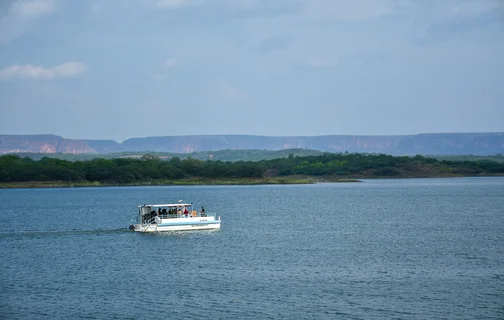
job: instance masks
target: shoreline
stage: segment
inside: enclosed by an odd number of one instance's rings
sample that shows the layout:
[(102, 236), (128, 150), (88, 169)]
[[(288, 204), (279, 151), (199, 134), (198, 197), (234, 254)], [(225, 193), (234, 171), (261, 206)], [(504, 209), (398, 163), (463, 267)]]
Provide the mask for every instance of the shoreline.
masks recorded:
[(171, 180), (149, 181), (143, 181), (131, 183), (101, 182), (76, 182), (54, 181), (37, 181), (15, 182), (8, 182), (0, 183), (0, 189), (33, 188), (75, 188), (98, 187), (112, 187), (145, 186), (176, 186), (209, 185), (251, 185), (294, 184), (338, 183), (348, 183), (363, 182), (357, 179), (327, 179), (305, 178), (266, 178), (254, 179), (228, 179), (224, 180), (218, 179), (187, 179)]
[(453, 178), (474, 177), (503, 177), (504, 175), (445, 175), (441, 176), (432, 176), (374, 177), (338, 178), (293, 177), (279, 178), (221, 179), (187, 179), (169, 180), (143, 181), (131, 183), (101, 182), (88, 182), (42, 181), (10, 182), (0, 182), (0, 189), (20, 189), (43, 188), (75, 188), (98, 187), (120, 187), (143, 186), (188, 186), (205, 185), (209, 186), (222, 185), (289, 185), (306, 184), (329, 183), (356, 183), (363, 182), (362, 180), (405, 179)]

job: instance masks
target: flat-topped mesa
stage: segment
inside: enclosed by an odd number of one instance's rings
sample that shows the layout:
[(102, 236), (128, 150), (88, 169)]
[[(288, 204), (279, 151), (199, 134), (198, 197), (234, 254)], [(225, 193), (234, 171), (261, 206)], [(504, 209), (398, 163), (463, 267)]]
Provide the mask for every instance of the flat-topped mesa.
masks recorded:
[(44, 153), (55, 153), (59, 152), (79, 154), (94, 153), (102, 154), (124, 152), (157, 152), (188, 153), (202, 151), (235, 150), (255, 149), (261, 150), (309, 149), (327, 152), (347, 152), (380, 153), (395, 155), (492, 155), (504, 153), (504, 133), (436, 133), (409, 135), (372, 136), (338, 135), (312, 136), (279, 136), (233, 135), (197, 135), (132, 138), (120, 143), (110, 140), (85, 140), (67, 139), (54, 135), (0, 135), (0, 154), (29, 152)]

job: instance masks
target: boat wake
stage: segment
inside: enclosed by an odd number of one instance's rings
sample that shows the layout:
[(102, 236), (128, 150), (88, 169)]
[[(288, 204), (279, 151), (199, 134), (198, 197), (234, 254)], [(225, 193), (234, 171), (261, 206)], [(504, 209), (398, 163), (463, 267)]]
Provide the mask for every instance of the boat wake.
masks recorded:
[(68, 230), (29, 230), (7, 231), (0, 231), (0, 237), (21, 236), (33, 237), (40, 236), (49, 236), (72, 235), (102, 235), (107, 234), (118, 233), (131, 232), (126, 228), (121, 228), (119, 229), (102, 229), (80, 230), (76, 229)]

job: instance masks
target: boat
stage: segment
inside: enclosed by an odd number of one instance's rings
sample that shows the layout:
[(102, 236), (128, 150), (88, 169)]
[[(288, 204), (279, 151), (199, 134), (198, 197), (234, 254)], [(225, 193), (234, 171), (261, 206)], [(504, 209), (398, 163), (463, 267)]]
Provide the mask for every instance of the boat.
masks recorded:
[(206, 213), (203, 206), (199, 212), (193, 209), (193, 203), (183, 203), (180, 199), (178, 203), (156, 204), (149, 204), (139, 205), (136, 224), (129, 225), (129, 230), (140, 232), (153, 232), (176, 231), (201, 230), (209, 230), (220, 229), (221, 222), (220, 217), (213, 214)]

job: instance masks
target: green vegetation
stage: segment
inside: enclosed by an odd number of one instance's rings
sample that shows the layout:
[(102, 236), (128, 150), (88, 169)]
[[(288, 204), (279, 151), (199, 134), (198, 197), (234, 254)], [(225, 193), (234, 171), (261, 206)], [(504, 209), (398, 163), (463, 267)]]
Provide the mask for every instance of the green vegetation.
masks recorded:
[[(182, 160), (186, 159), (232, 161), (232, 162), (241, 161), (254, 161), (269, 160), (281, 158), (286, 158), (291, 154), (298, 157), (311, 156), (318, 156), (326, 153), (317, 150), (305, 149), (265, 150), (249, 149), (251, 150), (231, 150), (205, 151), (189, 153), (151, 152), (127, 152), (103, 154), (79, 154), (57, 153), (11, 153), (23, 157), (28, 157), (34, 160), (40, 160), (45, 157), (71, 161), (83, 161), (97, 159), (115, 159), (119, 158), (140, 159), (146, 154), (155, 156), (162, 160), (169, 160), (172, 158), (177, 157)], [(482, 156), (470, 155), (434, 155), (428, 156), (437, 160), (458, 161), (479, 161), (488, 160), (498, 162), (504, 162), (504, 155), (499, 154), (495, 155)], [(377, 156), (378, 154), (367, 154)]]
[(131, 183), (101, 182), (90, 182), (84, 181), (76, 182), (54, 181), (37, 181), (15, 182), (0, 182), (0, 188), (49, 188), (72, 187), (94, 187), (117, 186), (155, 186), (178, 185), (253, 185), (276, 184), (310, 184), (324, 182), (335, 182), (339, 183), (354, 182), (361, 182), (356, 179), (317, 179), (306, 177), (289, 177), (287, 178), (276, 178), (234, 179), (210, 179), (196, 178), (169, 180), (162, 180), (142, 181)]
[(28, 157), (34, 160), (39, 160), (45, 157), (71, 161), (81, 161), (97, 159), (109, 159), (124, 158), (139, 159), (146, 154), (155, 156), (162, 160), (168, 160), (174, 157), (182, 159), (212, 160), (231, 161), (253, 161), (268, 160), (280, 158), (287, 158), (291, 153), (295, 156), (301, 156), (322, 155), (323, 151), (304, 149), (265, 150), (250, 149), (252, 150), (231, 150), (205, 151), (181, 154), (166, 152), (127, 152), (103, 154), (78, 154), (56, 153), (51, 154), (45, 153), (12, 153), (22, 157)]
[(458, 161), (482, 161), (486, 160), (493, 161), (501, 163), (504, 163), (504, 155), (500, 154), (495, 154), (497, 155), (480, 156), (474, 155), (443, 155), (431, 156), (439, 160)]
[(439, 160), (418, 155), (414, 157), (396, 157), (385, 155), (341, 154), (326, 153), (321, 155), (300, 157), (291, 154), (287, 157), (268, 160), (227, 162), (220, 161), (200, 160), (190, 158), (182, 159), (175, 157), (165, 161), (154, 155), (145, 155), (139, 159), (124, 158), (106, 159), (95, 159), (87, 161), (71, 161), (45, 157), (37, 161), (30, 158), (13, 155), (0, 156), (0, 187), (31, 186), (68, 186), (133, 185), (202, 184), (312, 183), (320, 181), (346, 182), (346, 179), (403, 177), (437, 177), (462, 176), (504, 175), (504, 163), (486, 160), (476, 161), (455, 161)]

